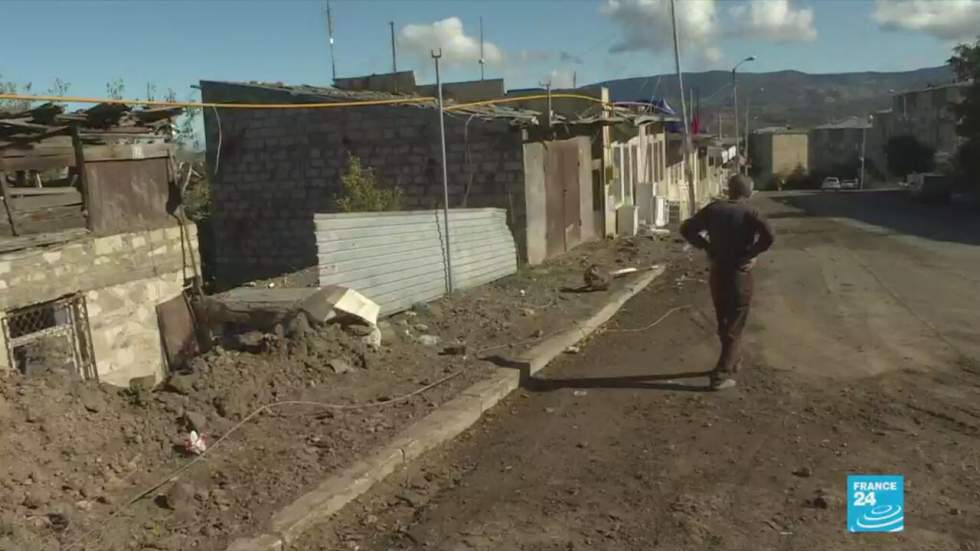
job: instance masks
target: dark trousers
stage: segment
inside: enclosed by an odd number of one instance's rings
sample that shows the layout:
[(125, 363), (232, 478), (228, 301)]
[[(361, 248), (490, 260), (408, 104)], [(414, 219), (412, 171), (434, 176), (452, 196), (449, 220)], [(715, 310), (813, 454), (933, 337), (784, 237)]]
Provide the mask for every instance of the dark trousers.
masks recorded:
[(721, 345), (721, 352), (713, 374), (714, 378), (727, 378), (732, 376), (737, 369), (741, 359), (740, 348), (741, 336), (748, 317), (753, 291), (753, 274), (747, 269), (716, 267), (711, 268), (710, 279), (710, 288), (717, 319), (718, 333)]

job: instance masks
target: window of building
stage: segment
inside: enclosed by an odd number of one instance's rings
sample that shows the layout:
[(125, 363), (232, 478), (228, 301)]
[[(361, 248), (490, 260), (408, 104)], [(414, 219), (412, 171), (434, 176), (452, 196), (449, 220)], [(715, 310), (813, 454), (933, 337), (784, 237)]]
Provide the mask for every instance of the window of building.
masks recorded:
[(97, 378), (90, 342), (87, 314), (84, 299), (80, 294), (8, 312), (2, 321), (9, 365), (27, 375), (56, 370), (68, 371), (83, 379)]

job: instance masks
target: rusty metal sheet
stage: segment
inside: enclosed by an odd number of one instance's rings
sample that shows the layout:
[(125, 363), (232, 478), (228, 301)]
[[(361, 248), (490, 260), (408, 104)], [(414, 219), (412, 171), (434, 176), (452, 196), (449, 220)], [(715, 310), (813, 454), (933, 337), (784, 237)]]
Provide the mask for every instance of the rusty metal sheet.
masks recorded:
[(89, 223), (89, 227), (96, 235), (108, 235), (164, 227), (173, 225), (174, 220), (170, 213), (178, 202), (169, 183), (168, 159), (163, 157), (137, 160), (92, 162), (85, 163)]
[(190, 306), (185, 295), (181, 294), (171, 300), (158, 304), (156, 308), (161, 339), (169, 366), (172, 371), (183, 368), (188, 361), (200, 353), (200, 347), (195, 335), (195, 325)]

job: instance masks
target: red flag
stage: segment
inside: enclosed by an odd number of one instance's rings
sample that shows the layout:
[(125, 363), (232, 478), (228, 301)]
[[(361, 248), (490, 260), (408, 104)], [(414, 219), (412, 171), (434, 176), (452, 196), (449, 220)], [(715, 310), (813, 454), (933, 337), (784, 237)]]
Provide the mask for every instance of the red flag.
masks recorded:
[(692, 135), (696, 135), (700, 133), (700, 120), (697, 114), (695, 114), (691, 122), (691, 131)]

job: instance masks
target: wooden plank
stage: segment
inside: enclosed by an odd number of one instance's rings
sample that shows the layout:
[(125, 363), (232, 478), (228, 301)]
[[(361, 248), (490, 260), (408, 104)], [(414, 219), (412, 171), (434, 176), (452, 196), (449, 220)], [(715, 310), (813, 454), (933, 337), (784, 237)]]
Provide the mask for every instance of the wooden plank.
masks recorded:
[(76, 172), (78, 176), (78, 189), (80, 190), (82, 198), (82, 210), (85, 215), (87, 229), (92, 231), (92, 225), (90, 209), (91, 203), (88, 174), (86, 173), (84, 148), (77, 127), (72, 126), (71, 135), (75, 161)]
[(10, 171), (29, 170), (48, 170), (58, 168), (75, 166), (75, 160), (73, 152), (69, 151), (68, 153), (62, 155), (24, 156), (12, 156), (0, 157), (0, 171), (6, 170)]
[(0, 194), (3, 201), (12, 235), (16, 237), (19, 235), (17, 230), (13, 212), (13, 208), (7, 192), (8, 186), (7, 188), (6, 177), (2, 174), (0, 174)]
[(82, 204), (82, 198), (79, 192), (72, 190), (72, 192), (55, 195), (47, 195), (31, 196), (19, 198), (15, 197), (11, 199), (12, 205), (16, 211), (21, 212), (25, 211), (28, 212), (54, 207), (80, 205)]
[(8, 191), (13, 197), (21, 197), (45, 195), (78, 194), (77, 190), (71, 187), (49, 187), (47, 188), (9, 188)]

